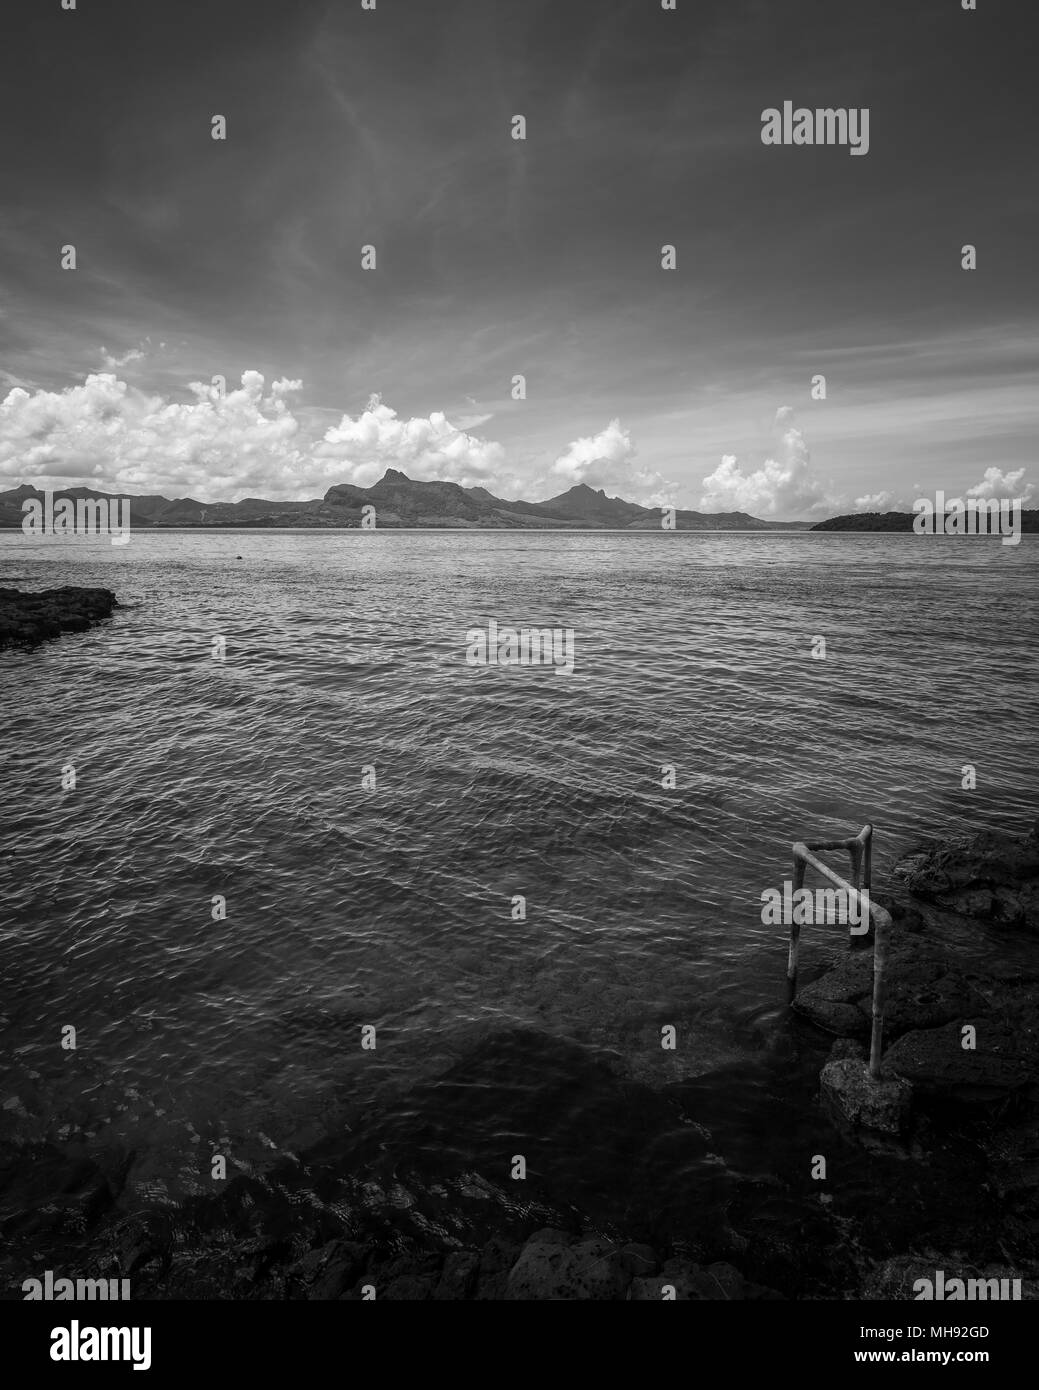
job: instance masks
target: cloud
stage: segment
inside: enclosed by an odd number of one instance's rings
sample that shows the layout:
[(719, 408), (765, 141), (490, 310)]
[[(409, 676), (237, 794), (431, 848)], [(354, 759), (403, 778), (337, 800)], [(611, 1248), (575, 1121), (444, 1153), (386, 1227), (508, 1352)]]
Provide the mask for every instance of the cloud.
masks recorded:
[(27, 379), (18, 376), (0, 368), (0, 381), (8, 386), (21, 387), (32, 389), (35, 384)]
[[(1031, 498), (1034, 490), (1032, 484), (1022, 484), (1026, 468), (1005, 472), (997, 467), (989, 467), (980, 482), (966, 489), (965, 498), (998, 498), (1011, 500), (1019, 499), (1024, 506)], [(911, 495), (886, 491), (871, 494), (855, 499), (854, 508), (858, 511), (912, 511), (915, 500), (924, 495), (919, 484), (914, 483)], [(945, 500), (947, 506), (955, 502), (963, 505), (964, 497), (947, 495)], [(933, 491), (930, 499), (934, 501)]]
[(774, 425), (780, 436), (780, 459), (768, 458), (760, 468), (750, 474), (743, 472), (735, 455), (724, 455), (720, 466), (702, 481), (703, 491), (699, 506), (704, 512), (742, 511), (757, 516), (803, 517), (816, 512), (832, 513), (837, 504), (829, 488), (812, 472), (809, 451), (802, 432), (794, 423), (794, 411), (789, 407), (781, 407), (776, 414)]
[(121, 357), (117, 357), (109, 353), (103, 345), (101, 351), (104, 367), (110, 371), (122, 368), (136, 361), (144, 360), (145, 354), (141, 349), (131, 349)]
[(297, 446), (298, 424), (284, 398), (301, 387), (299, 382), (276, 380), (265, 396), (263, 375), (246, 371), (239, 387), (223, 394), (212, 384), (190, 383), (193, 399), (182, 404), (141, 392), (110, 373), (90, 374), (83, 384), (59, 392), (13, 389), (0, 404), (0, 472), (9, 486), (22, 481), (84, 480), (117, 491), (197, 492), (215, 500), (264, 488), (297, 495), (304, 478), (305, 456)]
[(494, 492), (502, 489), (514, 492), (521, 487), (520, 481), (504, 472), (504, 450), (500, 444), (475, 437), (448, 420), (443, 412), (433, 412), (428, 416), (403, 420), (375, 394), (358, 418), (344, 413), (338, 425), (330, 426), (314, 450), (314, 463), (328, 482), (349, 482), (359, 486), (370, 486), (382, 476), (387, 467), (395, 467), (417, 481), (451, 481), (467, 487), (482, 486)]
[(901, 504), (896, 505), (895, 495), (888, 491), (882, 491), (874, 494), (867, 494), (854, 500), (854, 510), (858, 512), (885, 512), (889, 510), (902, 510)]
[(317, 425), (304, 426), (291, 407), (291, 397), (303, 388), (300, 380), (276, 379), (267, 390), (262, 374), (247, 370), (239, 387), (223, 390), (210, 383), (190, 383), (190, 400), (180, 402), (142, 392), (111, 373), (90, 374), (82, 384), (58, 392), (15, 387), (0, 404), (0, 481), (4, 487), (35, 480), (45, 487), (80, 481), (115, 491), (191, 494), (215, 501), (251, 494), (278, 497), (316, 496), (338, 481), (370, 486), (391, 466), (418, 480), (448, 480), (514, 494), (524, 490), (521, 480), (506, 473), (502, 445), (469, 434), (440, 413), (403, 420), (375, 394), (356, 419), (347, 414), (319, 435)]
[(1021, 485), (1026, 469), (1022, 468), (1009, 472), (1004, 472), (997, 467), (989, 467), (985, 472), (982, 481), (967, 489), (967, 496), (981, 498), (997, 497), (1012, 500), (1020, 500), (1023, 504), (1031, 499), (1034, 491), (1033, 486), (1030, 482), (1022, 490)]
[(613, 419), (596, 435), (578, 438), (570, 443), (564, 453), (555, 460), (542, 487), (563, 482), (568, 487), (581, 483), (621, 495), (624, 499), (650, 505), (672, 504), (676, 487), (661, 475), (634, 462), (637, 451), (627, 428), (623, 427), (618, 419)]

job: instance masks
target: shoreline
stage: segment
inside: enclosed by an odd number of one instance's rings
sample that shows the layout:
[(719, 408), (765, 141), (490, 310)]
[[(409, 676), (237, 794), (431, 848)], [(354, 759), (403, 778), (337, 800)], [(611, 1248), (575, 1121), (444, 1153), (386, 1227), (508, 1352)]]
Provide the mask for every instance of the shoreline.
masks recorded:
[[(818, 1077), (826, 1058), (855, 1056), (868, 1025), (867, 996), (872, 954), (869, 943), (849, 949), (804, 985), (772, 1048), (758, 1058), (653, 1089), (619, 1074), (591, 1049), (525, 1029), (496, 1037), (435, 1082), (444, 1103), (443, 1132), (415, 1133), (395, 1114), (372, 1115), (360, 1138), (326, 1137), (265, 1172), (230, 1170), (219, 1192), (129, 1214), (119, 1206), (132, 1155), (113, 1155), (110, 1165), (83, 1164), (56, 1204), (1, 1225), (8, 1247), (3, 1297), (16, 1297), (9, 1270), (130, 1279), (134, 1298), (347, 1298), (434, 1299), (656, 1299), (667, 1285), (678, 1299), (907, 1299), (920, 1278), (1022, 1279), (1025, 1299), (1039, 1297), (1039, 842), (1034, 831), (1023, 837), (987, 832), (922, 848), (899, 861), (892, 882), (873, 895), (893, 916), (883, 1064), (911, 1082), (914, 1094), (911, 1128), (899, 1139), (832, 1123), (823, 1113)], [(462, 1168), (445, 1156), (465, 1113), (451, 1107), (518, 1049), (543, 1060), (546, 1087), (530, 1102), (547, 1127), (583, 1125), (596, 1149), (598, 1175), (560, 1185), (547, 1171), (518, 1182), (476, 1160)], [(743, 1088), (778, 1153), (769, 1172), (758, 1170), (731, 1115), (731, 1098)], [(62, 1157), (53, 1145), (3, 1145), (5, 1170), (61, 1168)], [(828, 1161), (826, 1180), (813, 1181), (810, 1164), (822, 1154)], [(961, 1028), (976, 1029), (976, 1047), (961, 1048)], [(585, 1112), (573, 1114), (574, 1077)], [(1005, 940), (1011, 961), (991, 948)]]

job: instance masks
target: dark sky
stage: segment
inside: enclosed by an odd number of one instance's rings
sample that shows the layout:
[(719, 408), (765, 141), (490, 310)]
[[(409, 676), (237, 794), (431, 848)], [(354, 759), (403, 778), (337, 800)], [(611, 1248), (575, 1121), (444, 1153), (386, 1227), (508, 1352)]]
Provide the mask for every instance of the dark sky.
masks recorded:
[[(679, 0), (673, 13), (654, 0), (380, 0), (370, 13), (356, 0), (83, 0), (5, 0), (0, 80), (3, 210), (0, 220), (0, 400), (0, 482), (93, 480), (115, 489), (215, 496), (320, 494), (333, 481), (372, 481), (386, 466), (543, 497), (581, 480), (625, 496), (789, 516), (814, 515), (860, 497), (964, 491), (994, 467), (1008, 473), (1031, 464), (1037, 432), (1039, 156), (1033, 0), (981, 0), (972, 14), (956, 0)], [(788, 99), (803, 107), (870, 108), (870, 149), (763, 146), (760, 113)], [(226, 376), (228, 399), (190, 387)], [(960, 247), (977, 244), (978, 270), (961, 270)], [(664, 243), (677, 247), (677, 270), (659, 268)], [(509, 138), (515, 113), (527, 117), (527, 141)], [(227, 141), (210, 139), (215, 113), (227, 117)], [(361, 270), (363, 244), (376, 245), (377, 270)], [(76, 245), (76, 271), (59, 267), (64, 244)], [(814, 374), (826, 375), (827, 399), (810, 399)], [(516, 373), (527, 377), (527, 400), (510, 398)]]

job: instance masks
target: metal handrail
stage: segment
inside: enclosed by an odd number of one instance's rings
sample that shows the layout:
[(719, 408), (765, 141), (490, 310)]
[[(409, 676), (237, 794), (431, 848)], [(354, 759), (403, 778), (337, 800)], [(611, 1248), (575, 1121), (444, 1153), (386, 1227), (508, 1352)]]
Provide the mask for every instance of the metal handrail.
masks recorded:
[[(886, 961), (887, 932), (891, 924), (890, 914), (870, 900), (869, 894), (871, 879), (873, 826), (868, 822), (856, 836), (831, 841), (795, 842), (792, 847), (793, 857), (793, 891), (803, 888), (807, 867), (813, 868), (836, 886), (845, 890), (860, 908), (867, 907), (874, 931), (874, 959), (871, 1039), (869, 1071), (872, 1080), (879, 1080), (882, 1044), (884, 968)], [(845, 849), (850, 855), (853, 882), (847, 881), (816, 857), (814, 850)], [(800, 924), (791, 920), (787, 975), (790, 999), (795, 997), (800, 930)]]

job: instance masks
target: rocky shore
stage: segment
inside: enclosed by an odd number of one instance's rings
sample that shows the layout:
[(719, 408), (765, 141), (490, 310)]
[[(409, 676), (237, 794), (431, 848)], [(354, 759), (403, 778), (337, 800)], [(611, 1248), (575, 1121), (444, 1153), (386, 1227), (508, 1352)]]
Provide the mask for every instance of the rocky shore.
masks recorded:
[(0, 588), (0, 649), (17, 645), (33, 646), (68, 632), (83, 632), (109, 616), (118, 605), (114, 594), (108, 589), (65, 586), (60, 588), (35, 592), (25, 592), (10, 588)]
[[(1024, 1300), (1039, 1297), (1039, 839), (989, 833), (919, 848), (900, 862), (881, 900), (892, 916), (884, 1068), (912, 1088), (907, 1130), (896, 1137), (856, 1129), (831, 1117), (820, 1094), (819, 1071), (829, 1057), (861, 1057), (869, 1029), (872, 952), (868, 943), (844, 947), (804, 987), (761, 1060), (653, 1088), (610, 1073), (574, 1044), (532, 1033), (518, 1042), (565, 1065), (558, 1097), (549, 1084), (531, 1101), (547, 1134), (555, 1123), (586, 1126), (596, 1162), (585, 1185), (510, 1181), (474, 1161), (464, 1172), (415, 1157), (443, 1154), (448, 1134), (465, 1150), (450, 1100), (487, 1076), (468, 1061), (439, 1083), (444, 1132), (412, 1134), (370, 1116), (361, 1150), (329, 1135), (260, 1172), (238, 1162), (213, 1194), (139, 1210), (127, 1201), (132, 1152), (75, 1161), (51, 1142), (0, 1143), (0, 1232), (6, 1245), (2, 1297), (14, 1297), (11, 1272), (50, 1268), (132, 1281), (133, 1298), (517, 1300), (911, 1299), (918, 1279), (1020, 1280)], [(10, 1190), (12, 1178), (38, 1193), (35, 1205)], [(750, 1112), (752, 1131), (740, 1138), (733, 1115)], [(574, 1111), (577, 1094), (594, 1096), (590, 1111)], [(827, 1159), (826, 1181), (812, 1180), (819, 1156)]]

